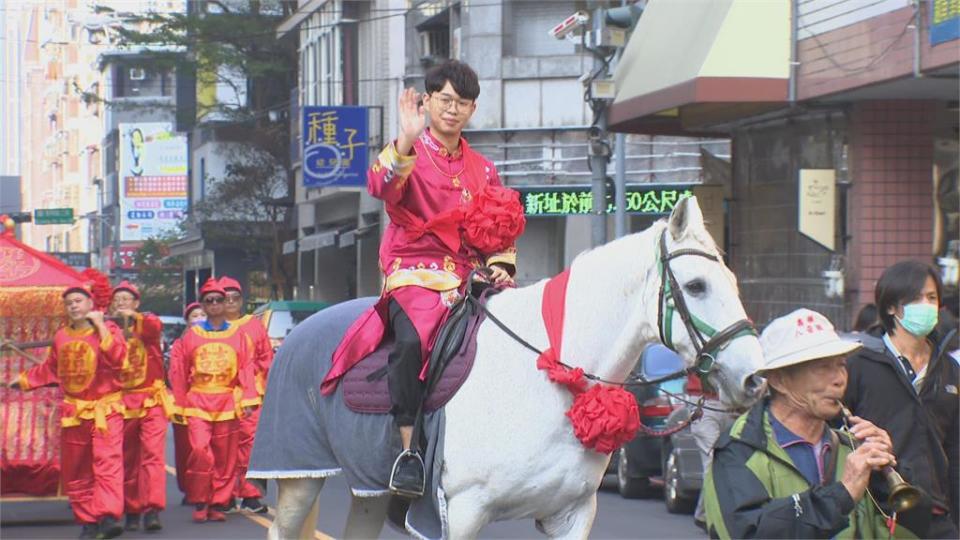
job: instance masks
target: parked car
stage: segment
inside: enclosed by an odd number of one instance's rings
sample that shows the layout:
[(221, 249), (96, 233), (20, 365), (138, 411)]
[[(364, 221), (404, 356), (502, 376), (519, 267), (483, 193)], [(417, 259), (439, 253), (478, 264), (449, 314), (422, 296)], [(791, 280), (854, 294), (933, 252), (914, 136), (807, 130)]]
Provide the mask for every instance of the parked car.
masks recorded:
[[(608, 473), (616, 473), (618, 490), (623, 498), (639, 498), (657, 496), (662, 486), (662, 438), (645, 434), (641, 431), (633, 439), (618, 450), (608, 468)], [(640, 413), (641, 424), (651, 429), (661, 431), (667, 427), (667, 419), (680, 405), (659, 390), (663, 389), (678, 394), (683, 391), (684, 379), (677, 379), (654, 385), (626, 387), (636, 397)], [(656, 379), (681, 370), (684, 366), (682, 358), (660, 343), (647, 346), (630, 377), (642, 375), (647, 379)]]
[[(701, 455), (689, 426), (663, 440), (662, 459), (664, 501), (668, 512), (676, 514), (691, 514), (695, 509), (703, 481), (703, 464)], [(687, 421), (693, 411), (693, 406), (685, 405), (674, 410), (667, 420), (667, 427), (672, 427)]]
[(272, 301), (258, 307), (254, 312), (254, 316), (259, 317), (263, 322), (274, 350), (279, 348), (287, 334), (298, 324), (315, 313), (330, 306), (331, 304), (315, 301)]
[[(690, 514), (694, 512), (704, 478), (703, 472), (705, 464), (689, 425), (663, 441), (662, 459), (663, 463), (664, 499), (668, 512)], [(680, 425), (688, 421), (695, 408), (695, 404), (704, 393), (698, 376), (690, 376), (687, 381), (684, 391), (684, 398), (689, 402), (671, 412), (667, 420), (668, 428)]]

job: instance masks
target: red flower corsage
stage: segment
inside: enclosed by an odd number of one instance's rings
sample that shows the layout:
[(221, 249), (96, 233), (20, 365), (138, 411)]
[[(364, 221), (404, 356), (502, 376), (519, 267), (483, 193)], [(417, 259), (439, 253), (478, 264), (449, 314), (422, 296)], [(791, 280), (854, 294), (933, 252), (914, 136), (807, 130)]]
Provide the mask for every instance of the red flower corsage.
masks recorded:
[(511, 246), (524, 230), (526, 221), (517, 191), (497, 186), (488, 186), (473, 196), (472, 201), (466, 212), (464, 222), (465, 238), (470, 245), (484, 253), (498, 253)]

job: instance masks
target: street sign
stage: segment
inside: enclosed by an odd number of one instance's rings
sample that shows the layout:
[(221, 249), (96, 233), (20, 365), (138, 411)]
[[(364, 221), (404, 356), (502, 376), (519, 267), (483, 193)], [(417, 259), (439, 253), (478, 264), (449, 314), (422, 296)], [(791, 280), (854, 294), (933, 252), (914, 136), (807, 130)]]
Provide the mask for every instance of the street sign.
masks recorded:
[(836, 173), (834, 169), (800, 169), (799, 176), (798, 231), (831, 251), (835, 250), (836, 208)]
[(73, 224), (74, 220), (74, 212), (72, 208), (53, 208), (49, 209), (34, 209), (34, 223), (38, 225), (49, 224)]
[[(566, 185), (564, 186), (517, 186), (512, 188), (521, 193), (521, 200), (526, 216), (552, 216), (585, 215), (591, 213), (593, 201), (590, 185)], [(692, 195), (695, 184), (645, 184), (641, 185), (627, 185), (626, 190), (626, 213), (638, 215), (660, 215), (669, 214), (681, 198)], [(614, 212), (614, 206), (611, 202), (606, 209), (607, 213)]]
[(302, 132), (303, 146), (302, 157), (303, 187), (354, 186), (365, 186), (368, 163), (368, 111), (366, 107), (346, 106), (335, 107), (321, 106), (309, 106), (302, 109)]
[(91, 266), (91, 254), (86, 252), (51, 252), (49, 253), (69, 266), (79, 270), (82, 270)]

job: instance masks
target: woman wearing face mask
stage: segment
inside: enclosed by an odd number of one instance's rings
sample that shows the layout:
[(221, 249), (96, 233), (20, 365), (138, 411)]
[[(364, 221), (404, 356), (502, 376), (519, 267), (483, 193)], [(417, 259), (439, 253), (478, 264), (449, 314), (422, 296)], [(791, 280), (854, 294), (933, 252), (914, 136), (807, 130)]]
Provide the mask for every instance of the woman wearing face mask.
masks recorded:
[[(893, 443), (899, 471), (905, 480), (929, 494), (932, 503), (929, 526), (924, 538), (958, 538), (957, 520), (958, 486), (960, 475), (958, 448), (960, 440), (960, 402), (958, 391), (960, 367), (949, 357), (945, 341), (950, 337), (933, 331), (937, 324), (942, 291), (939, 275), (931, 266), (917, 261), (902, 261), (886, 269), (877, 282), (874, 296), (882, 326), (862, 336), (864, 347), (848, 360), (849, 381), (843, 401), (855, 415), (869, 420), (889, 433)], [(880, 478), (872, 478), (871, 489), (882, 506), (887, 497), (887, 487)]]

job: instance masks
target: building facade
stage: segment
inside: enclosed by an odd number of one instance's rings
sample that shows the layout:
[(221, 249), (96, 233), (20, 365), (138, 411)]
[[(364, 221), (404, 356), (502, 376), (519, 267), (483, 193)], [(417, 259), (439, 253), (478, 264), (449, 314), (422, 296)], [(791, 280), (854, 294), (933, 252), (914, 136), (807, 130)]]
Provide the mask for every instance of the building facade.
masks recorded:
[[(637, 133), (711, 133), (731, 138), (733, 165), (729, 193), (729, 261), (739, 280), (748, 314), (761, 324), (801, 306), (823, 312), (842, 328), (847, 328), (862, 305), (873, 301), (876, 280), (887, 265), (909, 258), (956, 267), (958, 115), (960, 56), (960, 12), (954, 2), (891, 0), (868, 3), (844, 0), (757, 4), (740, 0), (721, 0), (691, 11), (662, 0), (651, 0), (641, 18), (616, 76), (618, 91), (610, 118), (616, 129)], [(656, 40), (665, 54), (658, 58), (649, 52), (649, 43)], [(698, 36), (687, 36), (688, 28), (698, 28)]]
[[(300, 1), (297, 12), (278, 27), (279, 36), (297, 35), (300, 60), (298, 106), (358, 105), (370, 108), (370, 160), (397, 134), (396, 99), (402, 89), (411, 86), (422, 90), (425, 70), (449, 57), (469, 63), (478, 73), (481, 89), (476, 111), (464, 135), (473, 147), (494, 161), (505, 184), (524, 190), (530, 213), (525, 233), (518, 243), (518, 284), (525, 285), (559, 272), (591, 244), (589, 205), (546, 210), (552, 193), (563, 188), (571, 192), (589, 191), (590, 173), (587, 164), (587, 131), (595, 118), (584, 100), (583, 75), (591, 70), (592, 59), (578, 50), (576, 41), (554, 39), (547, 31), (575, 11), (606, 4), (569, 1), (537, 2), (505, 0), (473, 4), (439, 1), (374, 0), (365, 2)], [(298, 162), (296, 195), (297, 239), (286, 243), (285, 250), (298, 258), (297, 298), (331, 301), (379, 294), (381, 285), (378, 261), (379, 236), (387, 222), (381, 203), (368, 195), (365, 187), (317, 188), (304, 186), (302, 164)], [(657, 135), (628, 136), (626, 147), (626, 180), (637, 188), (653, 185), (679, 185), (683, 190), (704, 181), (703, 154), (729, 160), (729, 146), (725, 138), (697, 139)], [(640, 230), (670, 210), (638, 211), (630, 220), (630, 230)], [(300, 148), (304, 142), (298, 128), (291, 147)]]

